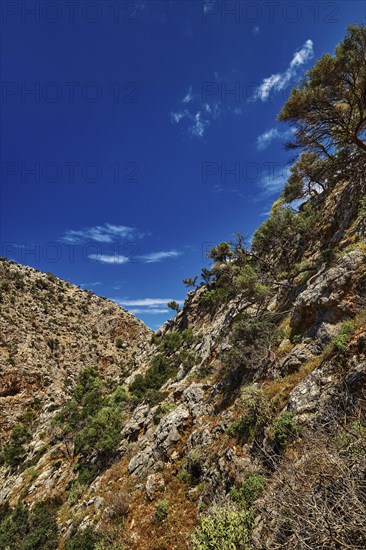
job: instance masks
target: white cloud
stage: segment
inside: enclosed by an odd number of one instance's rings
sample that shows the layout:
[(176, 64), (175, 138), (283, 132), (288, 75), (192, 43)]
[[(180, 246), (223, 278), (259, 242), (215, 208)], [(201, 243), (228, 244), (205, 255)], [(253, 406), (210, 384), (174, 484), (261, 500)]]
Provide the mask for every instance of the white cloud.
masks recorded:
[(189, 121), (188, 133), (192, 136), (201, 138), (204, 134), (206, 129), (210, 124), (210, 119), (204, 117), (203, 113), (200, 109), (194, 113), (192, 113), (186, 109), (184, 111), (170, 112), (170, 118), (172, 123), (178, 124), (185, 119)]
[(186, 104), (186, 103), (190, 103), (192, 100), (193, 99), (192, 86), (190, 86), (188, 91), (184, 98), (183, 97), (182, 102)]
[(106, 223), (106, 224), (97, 226), (84, 228), (80, 230), (69, 230), (64, 233), (61, 238), (62, 241), (69, 244), (79, 244), (88, 241), (92, 241), (102, 243), (111, 243), (121, 238), (126, 239), (126, 238), (133, 239), (140, 238), (144, 235), (138, 232), (136, 228), (125, 226)]
[[(123, 299), (125, 298), (117, 299), (113, 300), (121, 305), (126, 307), (133, 306), (139, 307), (140, 306), (145, 307), (149, 307), (166, 306), (167, 303), (173, 300), (172, 298), (154, 298), (132, 299)], [(183, 300), (174, 300), (178, 302), (180, 305), (183, 304)]]
[(261, 194), (257, 198), (257, 200), (261, 200), (268, 197), (275, 195), (279, 195), (282, 191), (287, 180), (289, 175), (289, 168), (285, 168), (281, 171), (279, 170), (275, 171), (269, 170), (267, 174), (263, 176), (259, 183), (262, 190)]
[(169, 313), (169, 310), (167, 309), (157, 309), (151, 308), (153, 309), (135, 308), (137, 309), (129, 309), (129, 312), (133, 314), (158, 314)]
[(252, 30), (252, 34), (256, 36), (257, 35), (258, 35), (260, 30), (259, 26), (254, 26)]
[(186, 118), (190, 118), (190, 113), (186, 110), (182, 111), (174, 112), (170, 112), (171, 122), (174, 123), (178, 124), (182, 119)]
[(284, 72), (272, 74), (272, 75), (264, 79), (261, 85), (257, 89), (255, 93), (254, 100), (260, 99), (262, 101), (266, 101), (268, 98), (272, 90), (277, 92), (282, 90), (287, 87), (292, 79), (296, 76), (298, 68), (310, 60), (314, 56), (313, 43), (309, 38), (304, 44), (301, 49), (295, 52), (288, 68)]
[(154, 252), (143, 255), (137, 256), (136, 259), (145, 263), (154, 263), (159, 262), (166, 259), (178, 257), (182, 255), (182, 252), (174, 250), (169, 250), (171, 251), (164, 251)]
[(115, 254), (114, 255), (102, 254), (91, 254), (87, 257), (94, 261), (107, 264), (124, 264), (129, 262), (129, 258), (127, 257)]
[[(171, 311), (167, 308), (167, 303), (174, 300), (171, 298), (151, 298), (133, 299), (115, 298), (114, 301), (121, 306), (127, 309), (131, 313), (136, 314), (149, 314), (153, 315), (162, 314), (166, 314)], [(182, 300), (175, 300), (181, 307), (185, 301)]]
[(210, 124), (209, 120), (203, 118), (202, 113), (203, 112), (199, 111), (194, 115), (194, 122), (190, 130), (192, 135), (198, 137), (203, 137), (204, 134), (206, 129)]
[(263, 150), (268, 147), (273, 140), (280, 139), (285, 139), (291, 136), (292, 133), (291, 130), (280, 131), (276, 128), (271, 128), (262, 134), (257, 138), (256, 143), (258, 150)]

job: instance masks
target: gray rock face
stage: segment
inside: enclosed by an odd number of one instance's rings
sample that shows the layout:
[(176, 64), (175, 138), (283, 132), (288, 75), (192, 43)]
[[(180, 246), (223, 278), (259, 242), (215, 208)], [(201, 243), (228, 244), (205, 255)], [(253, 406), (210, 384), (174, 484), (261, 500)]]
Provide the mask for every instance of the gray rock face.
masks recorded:
[(159, 473), (154, 474), (150, 474), (147, 479), (145, 489), (145, 496), (147, 500), (151, 501), (155, 499), (158, 495), (164, 492), (165, 486), (164, 477)]
[(135, 409), (131, 417), (124, 427), (121, 435), (131, 441), (136, 440), (140, 431), (148, 424), (151, 415), (149, 415), (150, 409), (149, 405), (142, 404)]
[(179, 429), (182, 429), (185, 422), (189, 419), (190, 415), (189, 411), (185, 405), (182, 404), (172, 411), (165, 417), (161, 421), (155, 430), (149, 429), (139, 443), (143, 446), (142, 450), (132, 457), (129, 464), (128, 469), (131, 474), (138, 475), (146, 475), (153, 471), (158, 471), (160, 468), (161, 461), (166, 461), (170, 453), (181, 437)]
[(188, 409), (183, 405), (181, 405), (164, 417), (155, 431), (155, 443), (157, 447), (165, 452), (165, 453), (180, 440), (180, 434), (178, 430), (189, 417), (190, 415)]
[(324, 268), (308, 281), (308, 287), (299, 295), (294, 304), (290, 322), (293, 328), (299, 328), (310, 327), (321, 320), (327, 321), (333, 323), (337, 321), (341, 316), (347, 314), (347, 304), (342, 301), (347, 290), (350, 285), (355, 274), (360, 266), (363, 262), (363, 254), (358, 251), (351, 251), (342, 258), (337, 266), (328, 269)]

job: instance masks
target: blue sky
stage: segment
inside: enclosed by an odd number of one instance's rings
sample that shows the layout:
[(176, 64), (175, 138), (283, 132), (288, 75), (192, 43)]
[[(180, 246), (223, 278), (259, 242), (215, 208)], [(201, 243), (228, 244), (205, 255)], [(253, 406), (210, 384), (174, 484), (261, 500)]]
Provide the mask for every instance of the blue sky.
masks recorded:
[(332, 50), (343, 37), (348, 23), (365, 21), (365, 4), (362, 0), (333, 2), (220, 2), (139, 0), (135, 2), (83, 1), (75, 2), (2, 2), (2, 97), (1, 255), (54, 274), (117, 301), (155, 329), (172, 315), (166, 308), (167, 299), (183, 300), (186, 292), (182, 279), (199, 273), (209, 247), (239, 231), (249, 236), (263, 220), (283, 185), (291, 157), (282, 147), (290, 134), (288, 126), (276, 122), (276, 116), (294, 84), (321, 54)]

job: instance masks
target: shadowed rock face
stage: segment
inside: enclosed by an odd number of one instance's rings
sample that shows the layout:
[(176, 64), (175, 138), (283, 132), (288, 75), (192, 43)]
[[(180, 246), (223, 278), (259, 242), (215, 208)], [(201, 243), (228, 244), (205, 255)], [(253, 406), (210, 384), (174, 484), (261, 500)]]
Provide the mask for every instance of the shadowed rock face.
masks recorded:
[[(229, 300), (209, 306), (201, 299), (207, 289), (206, 285), (188, 293), (183, 310), (152, 335), (151, 331), (133, 316), (115, 304), (54, 277), (4, 260), (0, 262), (1, 339), (0, 344), (0, 435), (2, 447), (11, 440), (12, 429), (32, 414), (30, 433), (22, 444), (23, 456), (18, 464), (0, 466), (0, 500), (14, 507), (19, 500), (30, 506), (57, 496), (62, 500), (57, 513), (60, 544), (89, 525), (130, 549), (187, 548), (200, 511), (227, 508), (238, 510), (232, 496), (252, 475), (266, 478), (265, 487), (253, 509), (252, 547), (262, 549), (306, 547), (295, 544), (283, 522), (282, 500), (298, 506), (295, 495), (303, 495), (305, 516), (311, 524), (312, 502), (321, 497), (325, 503), (330, 493), (320, 491), (322, 480), (332, 478), (330, 485), (340, 499), (348, 499), (355, 518), (359, 518), (354, 502), (361, 496), (349, 493), (351, 485), (337, 486), (335, 473), (342, 470), (356, 484), (361, 475), (365, 434), (366, 326), (366, 277), (364, 223), (354, 205), (347, 211), (346, 196), (352, 196), (357, 205), (357, 186), (342, 185), (320, 201), (322, 212), (317, 237), (304, 243), (301, 260), (312, 266), (307, 278), (277, 280), (265, 309), (240, 292)], [(118, 412), (121, 425), (117, 444), (87, 482), (79, 479), (81, 459), (73, 447), (77, 433), (60, 435), (54, 424), (54, 417), (70, 402), (79, 374), (92, 366), (105, 383), (107, 400), (119, 386), (125, 393)], [(234, 328), (246, 322), (260, 323), (264, 316), (271, 317), (273, 337), (264, 345), (258, 335), (243, 346), (244, 334)], [(103, 435), (97, 414), (89, 426), (91, 442), (96, 434)], [(333, 474), (322, 464), (321, 455), (328, 448)], [(98, 451), (92, 447), (87, 457), (88, 467), (97, 463)], [(336, 246), (331, 260), (323, 259), (322, 253), (331, 243)], [(358, 531), (354, 548), (366, 547), (364, 533)], [(323, 547), (309, 527), (308, 533), (314, 549)], [(301, 521), (285, 514), (301, 532)], [(105, 432), (114, 423), (112, 415), (104, 428)], [(311, 459), (317, 470), (309, 474)], [(340, 512), (340, 526), (348, 523)], [(348, 458), (352, 456), (352, 479)], [(323, 523), (325, 511), (318, 511)]]

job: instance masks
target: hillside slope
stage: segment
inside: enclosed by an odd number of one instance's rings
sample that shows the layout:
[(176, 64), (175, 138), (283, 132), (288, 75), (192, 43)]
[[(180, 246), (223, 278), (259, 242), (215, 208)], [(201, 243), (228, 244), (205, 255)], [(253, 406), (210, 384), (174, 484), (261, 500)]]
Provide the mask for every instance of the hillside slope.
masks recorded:
[(68, 386), (72, 386), (81, 370), (87, 366), (97, 368), (105, 378), (117, 380), (134, 370), (152, 333), (143, 323), (111, 301), (101, 298), (48, 274), (1, 259), (0, 264), (0, 300), (1, 312), (0, 355), (1, 382), (0, 393), (0, 407), (2, 422), (0, 441), (4, 438), (26, 409), (36, 401), (48, 406), (56, 406), (64, 401)]

